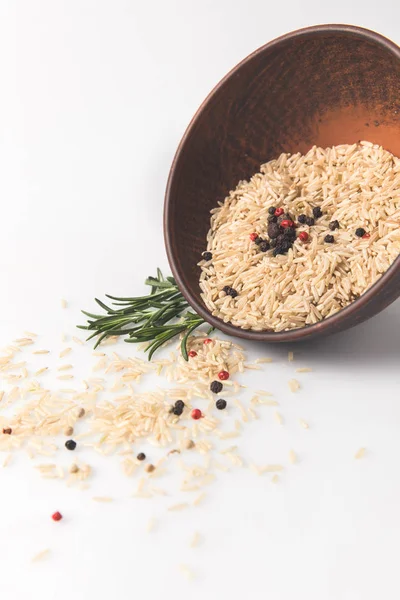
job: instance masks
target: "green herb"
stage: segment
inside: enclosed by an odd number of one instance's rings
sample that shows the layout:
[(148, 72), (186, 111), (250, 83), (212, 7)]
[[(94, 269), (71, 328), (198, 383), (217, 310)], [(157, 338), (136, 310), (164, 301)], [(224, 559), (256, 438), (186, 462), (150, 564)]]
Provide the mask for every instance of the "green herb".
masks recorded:
[(106, 312), (104, 316), (82, 311), (88, 318), (87, 325), (77, 327), (94, 332), (89, 336), (88, 340), (97, 337), (95, 348), (107, 337), (114, 336), (127, 335), (125, 341), (131, 343), (150, 342), (146, 348), (149, 353), (149, 361), (155, 352), (166, 342), (179, 335), (183, 334), (181, 345), (181, 351), (184, 359), (188, 361), (187, 344), (188, 338), (194, 330), (205, 322), (200, 316), (188, 310), (189, 305), (179, 290), (173, 277), (163, 277), (161, 271), (157, 268), (157, 277), (148, 277), (144, 283), (151, 287), (151, 294), (142, 297), (122, 298), (106, 295), (111, 301), (111, 307), (96, 298), (97, 304)]

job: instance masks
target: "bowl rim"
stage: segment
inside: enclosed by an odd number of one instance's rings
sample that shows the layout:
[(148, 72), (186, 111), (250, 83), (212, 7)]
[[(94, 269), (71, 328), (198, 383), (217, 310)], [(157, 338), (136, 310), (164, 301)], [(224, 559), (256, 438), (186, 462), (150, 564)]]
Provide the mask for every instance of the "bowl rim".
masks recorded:
[[(361, 296), (346, 307), (317, 323), (292, 330), (277, 332), (270, 330), (257, 331), (250, 329), (245, 329), (225, 322), (211, 313), (201, 301), (189, 291), (189, 287), (185, 279), (185, 273), (180, 270), (178, 257), (175, 253), (173, 241), (170, 234), (170, 218), (171, 190), (178, 163), (184, 151), (188, 139), (197, 125), (199, 119), (204, 109), (228, 79), (232, 77), (245, 64), (272, 47), (280, 45), (291, 39), (310, 35), (317, 35), (329, 32), (342, 34), (365, 39), (383, 47), (392, 54), (400, 61), (400, 47), (394, 42), (374, 31), (359, 26), (343, 24), (321, 24), (294, 30), (271, 40), (248, 55), (233, 67), (213, 88), (200, 105), (188, 125), (180, 141), (172, 162), (165, 192), (163, 221), (164, 237), (168, 260), (174, 277), (181, 292), (189, 304), (205, 321), (219, 330), (231, 336), (257, 341), (278, 342), (296, 341), (307, 338), (316, 334), (321, 334), (330, 329), (332, 325), (352, 316), (361, 308), (369, 304), (376, 293), (381, 291), (396, 275), (400, 267), (400, 254), (386, 272)], [(354, 325), (358, 324), (355, 318)]]

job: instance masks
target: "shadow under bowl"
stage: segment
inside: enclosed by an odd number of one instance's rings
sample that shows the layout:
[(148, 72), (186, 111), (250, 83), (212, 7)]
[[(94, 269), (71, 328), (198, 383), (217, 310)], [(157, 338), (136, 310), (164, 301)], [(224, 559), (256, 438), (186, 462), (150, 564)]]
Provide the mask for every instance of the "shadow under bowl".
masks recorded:
[(201, 300), (199, 283), (200, 269), (197, 265), (205, 248), (210, 222), (210, 211), (243, 179), (248, 179), (258, 171), (261, 164), (279, 156), (283, 152), (306, 152), (314, 145), (323, 147), (369, 140), (400, 156), (400, 47), (378, 34), (358, 27), (342, 25), (322, 25), (295, 31), (270, 42), (239, 63), (213, 90), (196, 113), (184, 135), (172, 164), (166, 192), (164, 212), (164, 231), (167, 253), (173, 274), (184, 296), (195, 311), (216, 328), (232, 336), (268, 342), (287, 342), (313, 338), (349, 328), (375, 315), (400, 296), (400, 256), (379, 280), (358, 299), (334, 315), (314, 325), (283, 332), (245, 330), (224, 322), (210, 313)]

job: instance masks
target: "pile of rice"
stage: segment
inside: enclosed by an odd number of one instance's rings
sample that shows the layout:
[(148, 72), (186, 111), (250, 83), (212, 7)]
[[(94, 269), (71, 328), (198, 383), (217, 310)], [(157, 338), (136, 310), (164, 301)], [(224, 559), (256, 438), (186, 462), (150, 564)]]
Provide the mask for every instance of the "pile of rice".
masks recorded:
[[(314, 147), (306, 154), (285, 154), (261, 166), (260, 171), (248, 181), (241, 181), (220, 206), (211, 211), (211, 226), (207, 238), (207, 250), (212, 253), (212, 260), (200, 262), (201, 270), (200, 283), (203, 301), (213, 315), (244, 329), (283, 331), (310, 325), (334, 314), (364, 293), (390, 266), (400, 253), (400, 160), (381, 147), (365, 141), (358, 144), (334, 146), (326, 149)], [(313, 207), (320, 207), (323, 214), (312, 227), (301, 227), (310, 234), (308, 244), (297, 239), (287, 254), (274, 257), (271, 251), (263, 253), (249, 237), (253, 232), (265, 238), (268, 221), (268, 208), (281, 207), (295, 217), (303, 213), (311, 217)], [(371, 235), (366, 239), (356, 237), (355, 230), (362, 227)], [(227, 285), (239, 292), (234, 299), (222, 290)], [(329, 231), (329, 223), (337, 219), (341, 227), (333, 232)], [(335, 243), (329, 244), (324, 241), (325, 235), (334, 233)]]

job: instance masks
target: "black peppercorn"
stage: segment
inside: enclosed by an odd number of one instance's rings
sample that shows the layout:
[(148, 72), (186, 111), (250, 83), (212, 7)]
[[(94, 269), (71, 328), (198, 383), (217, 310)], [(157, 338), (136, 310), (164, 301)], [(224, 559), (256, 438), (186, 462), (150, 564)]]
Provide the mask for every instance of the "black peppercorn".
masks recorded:
[(210, 261), (212, 258), (212, 253), (207, 251), (202, 253), (202, 258), (206, 261)]
[(305, 224), (307, 218), (305, 214), (300, 214), (298, 217), (298, 222), (301, 224)]
[(325, 236), (324, 241), (327, 243), (334, 243), (335, 239), (334, 241), (334, 236), (329, 234)]
[(277, 240), (275, 239), (271, 239), (270, 242), (270, 246), (271, 248), (275, 248), (277, 244)]
[(357, 228), (355, 232), (356, 236), (361, 237), (366, 233), (365, 229), (361, 228)]
[(274, 215), (275, 213), (276, 207), (273, 206), (268, 209), (268, 213), (271, 215)]
[(332, 232), (340, 227), (339, 224), (338, 220), (335, 220), (331, 222), (330, 221), (329, 228)]
[(268, 234), (271, 239), (275, 238), (279, 235), (280, 231), (280, 228), (278, 224), (276, 223), (270, 223), (268, 226)]
[(268, 217), (268, 222), (271, 223), (277, 223), (278, 219), (278, 217), (274, 215)]
[(67, 440), (65, 443), (65, 447), (69, 450), (72, 451), (76, 449), (77, 443), (73, 440)]
[(223, 385), (221, 382), (217, 381), (213, 381), (210, 385), (210, 391), (216, 394), (222, 391), (223, 387)]
[(185, 405), (185, 404), (182, 400), (178, 400), (176, 401), (174, 406), (177, 407), (181, 408), (183, 409)]
[(262, 237), (259, 236), (254, 240), (257, 245), (261, 244), (264, 240)]
[(224, 410), (226, 408), (227, 404), (226, 400), (222, 399), (218, 399), (216, 402), (216, 408), (219, 410)]
[(172, 413), (177, 416), (181, 416), (183, 412), (183, 407), (179, 406), (174, 406), (172, 410)]
[(142, 452), (137, 455), (137, 460), (141, 461), (145, 460), (146, 456), (143, 452)]
[(291, 241), (294, 241), (296, 238), (296, 230), (293, 228), (286, 228), (283, 234), (285, 238)]
[(309, 226), (313, 226), (315, 223), (315, 222), (314, 218), (310, 217), (307, 216), (306, 219), (305, 223)]
[(278, 256), (276, 255), (284, 254), (285, 252), (281, 246), (277, 246), (273, 251), (273, 256)]
[(262, 252), (266, 252), (270, 249), (270, 245), (268, 241), (262, 241), (259, 245), (259, 247)]
[(322, 216), (322, 212), (320, 207), (314, 207), (312, 210), (314, 218), (317, 219), (321, 217)]
[(223, 290), (225, 293), (233, 298), (237, 297), (238, 296), (238, 292), (236, 290), (229, 286), (224, 286)]

